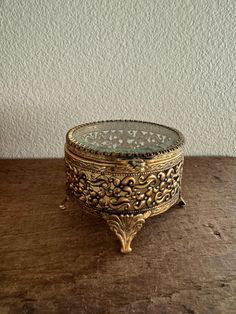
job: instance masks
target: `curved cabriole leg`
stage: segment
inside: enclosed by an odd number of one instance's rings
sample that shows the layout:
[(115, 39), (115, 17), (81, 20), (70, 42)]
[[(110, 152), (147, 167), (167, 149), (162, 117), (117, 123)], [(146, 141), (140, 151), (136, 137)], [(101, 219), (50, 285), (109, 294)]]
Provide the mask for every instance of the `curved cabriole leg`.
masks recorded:
[(137, 233), (142, 227), (145, 222), (145, 218), (146, 219), (150, 216), (151, 212), (144, 212), (146, 213), (135, 215), (127, 215), (129, 214), (121, 215), (114, 215), (104, 214), (103, 217), (107, 222), (110, 228), (116, 235), (120, 241), (121, 243), (121, 252), (124, 253), (130, 253), (132, 250), (131, 246), (130, 246), (132, 241), (134, 237)]
[(183, 198), (182, 195), (182, 189), (180, 186), (179, 190), (180, 188), (179, 193), (179, 200), (177, 204), (178, 206), (182, 206), (181, 207), (186, 205), (186, 203)]
[(67, 209), (68, 205), (68, 203), (70, 200), (69, 195), (66, 195), (63, 201), (62, 202), (59, 206), (59, 208), (64, 210)]
[(182, 197), (181, 195), (177, 204), (178, 206), (182, 206), (181, 207), (186, 205), (186, 203)]

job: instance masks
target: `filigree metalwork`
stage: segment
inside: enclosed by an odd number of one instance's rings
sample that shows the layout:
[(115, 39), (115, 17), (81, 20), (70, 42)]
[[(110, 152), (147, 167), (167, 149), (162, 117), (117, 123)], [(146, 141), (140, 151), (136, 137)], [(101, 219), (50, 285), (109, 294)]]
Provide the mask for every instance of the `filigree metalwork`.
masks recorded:
[(156, 156), (150, 159), (142, 159), (138, 158), (128, 159), (118, 159), (114, 162), (114, 156), (107, 156), (100, 154), (96, 155), (96, 159), (94, 161), (94, 154), (90, 153), (91, 152), (80, 151), (79, 155), (75, 155), (78, 153), (74, 147), (69, 147), (66, 144), (65, 149), (65, 156), (67, 160), (75, 166), (84, 169), (84, 170), (97, 173), (98, 172), (109, 174), (119, 173), (120, 174), (131, 173), (129, 174), (140, 173), (151, 173), (154, 171), (161, 171), (170, 168), (174, 166), (183, 159), (182, 149), (179, 148), (174, 151), (168, 152), (165, 154)]
[(173, 167), (164, 171), (152, 173), (153, 174), (123, 175), (116, 174), (111, 176), (111, 175), (96, 173), (91, 173), (75, 166), (66, 159), (67, 188), (73, 196), (84, 202), (89, 206), (97, 207), (99, 209), (113, 212), (130, 211), (139, 211), (157, 206), (170, 199), (179, 192), (180, 183), (182, 171), (183, 160)]
[[(110, 123), (107, 129), (96, 125), (105, 121), (80, 125), (69, 130), (66, 137), (65, 156), (67, 185), (66, 190), (66, 202), (70, 199), (82, 210), (100, 216), (104, 218), (120, 240), (123, 254), (131, 251), (130, 244), (135, 235), (141, 228), (147, 218), (160, 214), (176, 204), (185, 205), (181, 192), (181, 182), (184, 159), (182, 146), (184, 142), (184, 138), (180, 132), (174, 129), (162, 126), (162, 132), (158, 126), (155, 133), (149, 130), (155, 130), (155, 124), (151, 122), (151, 127), (145, 130), (145, 122), (130, 120), (127, 129), (126, 124), (122, 124), (123, 128), (118, 127), (112, 128)], [(136, 129), (131, 129), (131, 122), (135, 122)], [(169, 134), (174, 134), (172, 141)], [(65, 208), (65, 201), (60, 208)], [(163, 128), (166, 128), (166, 134), (164, 134)], [(76, 131), (79, 136), (74, 137)], [(141, 123), (138, 127), (136, 122)]]
[(168, 144), (172, 139), (164, 135), (159, 133), (141, 130), (129, 129), (110, 129), (108, 130), (93, 130), (85, 134), (83, 140), (86, 144), (93, 149), (97, 149), (102, 147), (107, 152), (117, 150), (122, 151), (124, 145), (133, 149), (141, 148), (145, 147), (150, 146), (154, 149), (162, 150), (164, 144)]
[(149, 217), (151, 213), (149, 211), (142, 214), (134, 215), (115, 215), (103, 214), (103, 217), (107, 222), (110, 228), (115, 234), (120, 241), (121, 243), (121, 252), (124, 253), (128, 253), (132, 251), (131, 244), (132, 241), (134, 237), (137, 233), (142, 227), (145, 222), (145, 219)]
[[(122, 143), (120, 138), (119, 133), (126, 133), (127, 140), (127, 144), (134, 148), (156, 146), (156, 150), (152, 151), (145, 150), (144, 152), (141, 152), (134, 154), (139, 158), (150, 156), (155, 156), (163, 153), (164, 152), (170, 152), (180, 147), (184, 144), (184, 138), (181, 132), (175, 129), (164, 126), (167, 131), (174, 131), (177, 135), (177, 139), (174, 144), (170, 144), (166, 150), (162, 144), (170, 142), (170, 137), (164, 135), (156, 132), (152, 132), (136, 130), (132, 129), (128, 130), (122, 129), (112, 129), (104, 131), (94, 131), (86, 134), (83, 140), (79, 141), (74, 137), (74, 132), (87, 126), (91, 126), (109, 122), (138, 122), (139, 124), (143, 124), (147, 123), (143, 121), (131, 120), (108, 120), (106, 121), (101, 121), (90, 123), (82, 124), (73, 128), (69, 130), (66, 137), (66, 141), (69, 146), (74, 147), (78, 150), (83, 151), (90, 153), (91, 151), (97, 154), (109, 156), (133, 156), (133, 153), (128, 153), (121, 150), (114, 151), (115, 148), (119, 147)], [(98, 144), (104, 146), (104, 150), (99, 152), (98, 148)], [(149, 122), (149, 125), (153, 125), (156, 126), (157, 124)], [(89, 148), (85, 142), (90, 142)], [(112, 150), (107, 149), (110, 147)]]

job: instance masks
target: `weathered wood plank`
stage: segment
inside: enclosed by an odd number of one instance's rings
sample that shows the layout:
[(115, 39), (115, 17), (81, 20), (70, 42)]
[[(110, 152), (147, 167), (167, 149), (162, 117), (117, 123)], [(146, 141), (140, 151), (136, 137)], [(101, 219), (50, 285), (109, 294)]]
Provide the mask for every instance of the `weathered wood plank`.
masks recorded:
[(61, 210), (57, 207), (64, 195), (64, 165), (62, 160), (0, 160), (0, 313), (28, 313), (156, 313), (236, 313), (236, 158), (187, 157), (185, 163), (183, 189), (184, 197), (187, 202), (186, 208), (176, 207), (161, 215), (148, 220), (133, 242), (133, 253), (124, 256), (119, 253), (120, 245), (101, 219), (82, 213), (79, 209)]

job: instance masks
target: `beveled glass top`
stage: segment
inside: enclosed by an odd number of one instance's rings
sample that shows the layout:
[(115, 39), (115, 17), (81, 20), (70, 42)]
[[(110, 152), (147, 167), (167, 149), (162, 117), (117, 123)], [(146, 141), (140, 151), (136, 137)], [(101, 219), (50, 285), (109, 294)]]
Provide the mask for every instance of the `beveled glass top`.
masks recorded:
[(101, 153), (129, 154), (141, 154), (156, 153), (168, 150), (183, 142), (182, 134), (176, 130), (165, 126), (153, 123), (147, 122), (124, 120), (117, 120), (113, 121), (104, 121), (85, 124), (74, 128), (68, 132), (67, 137), (74, 143), (80, 147)]

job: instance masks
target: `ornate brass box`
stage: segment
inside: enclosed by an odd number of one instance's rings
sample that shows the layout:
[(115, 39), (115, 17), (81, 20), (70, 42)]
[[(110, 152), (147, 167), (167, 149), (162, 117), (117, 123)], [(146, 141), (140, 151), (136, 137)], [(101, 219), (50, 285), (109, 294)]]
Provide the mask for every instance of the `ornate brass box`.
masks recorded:
[(65, 152), (66, 173), (67, 179), (66, 198), (61, 208), (65, 207), (66, 201), (71, 200), (81, 209), (99, 216), (106, 220), (111, 230), (115, 232), (121, 243), (121, 253), (131, 252), (131, 242), (135, 235), (141, 228), (147, 218), (160, 214), (176, 204), (183, 205), (185, 204), (181, 196), (181, 180), (184, 160), (183, 151), (184, 138), (180, 132), (171, 128), (153, 123), (130, 120), (115, 120), (113, 121), (103, 121), (79, 125), (69, 130), (66, 137)]

